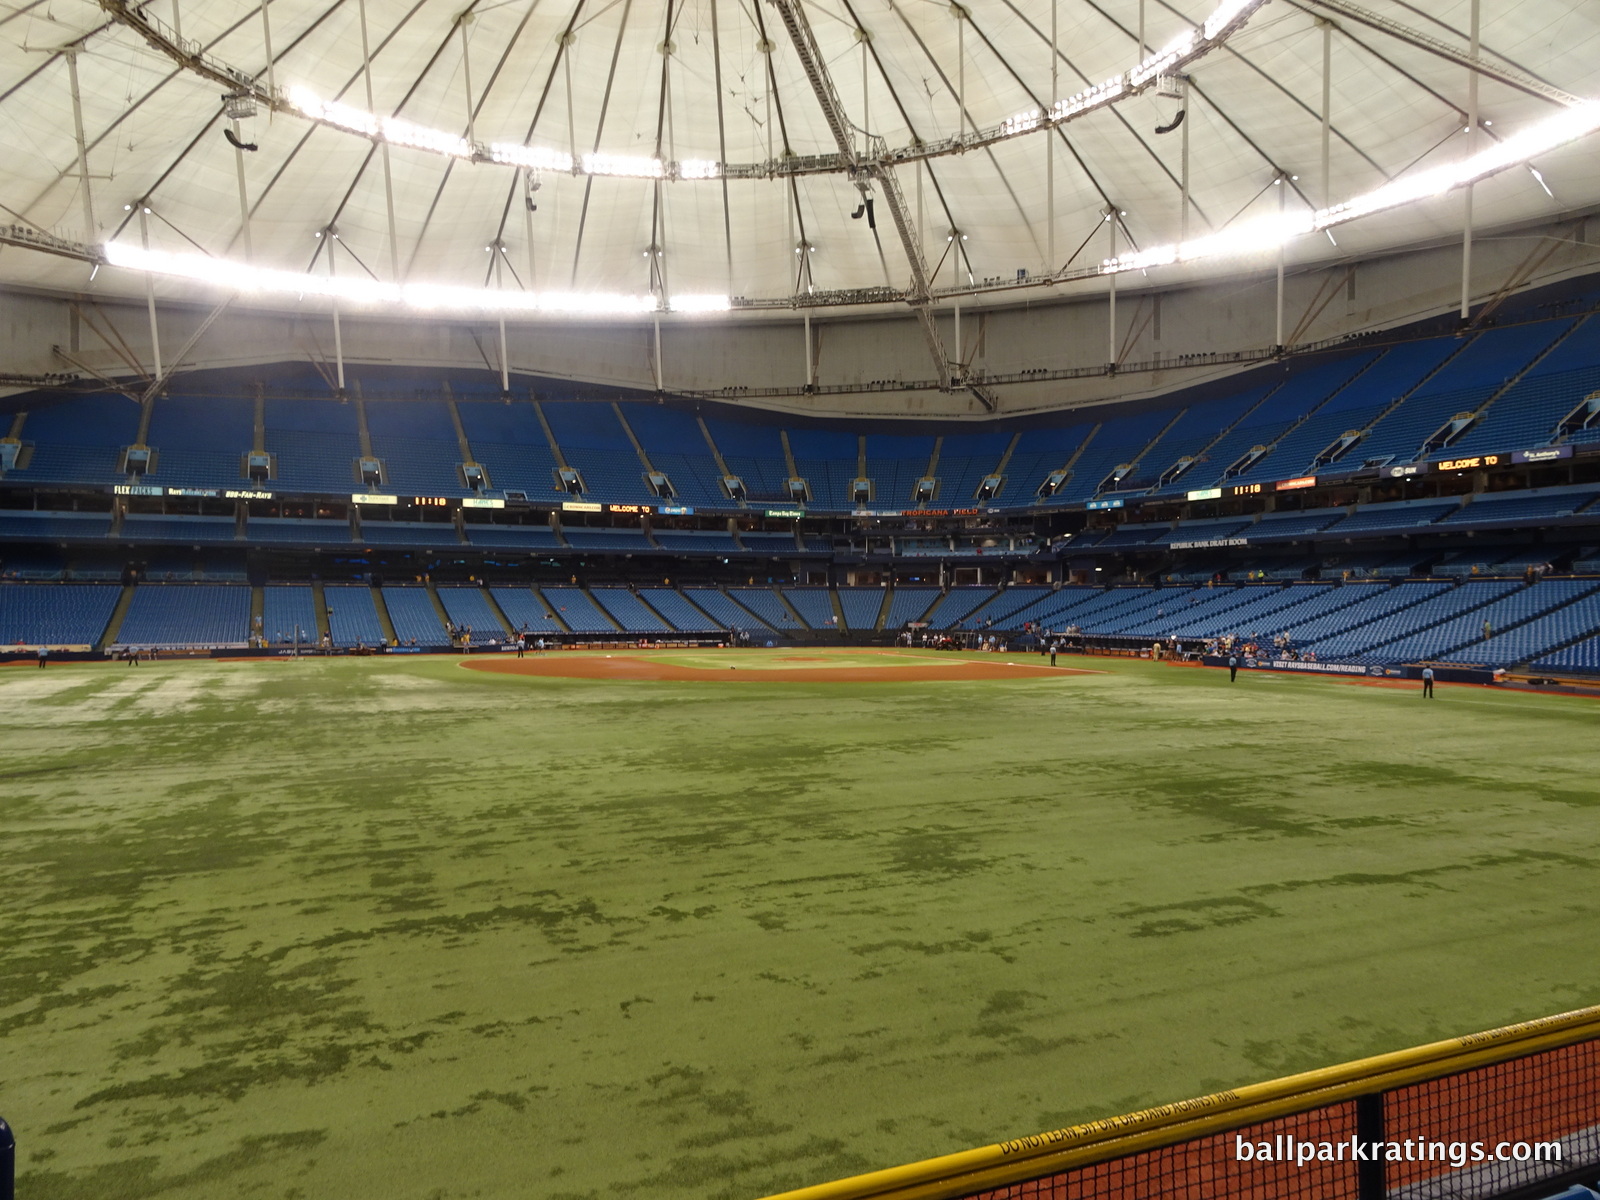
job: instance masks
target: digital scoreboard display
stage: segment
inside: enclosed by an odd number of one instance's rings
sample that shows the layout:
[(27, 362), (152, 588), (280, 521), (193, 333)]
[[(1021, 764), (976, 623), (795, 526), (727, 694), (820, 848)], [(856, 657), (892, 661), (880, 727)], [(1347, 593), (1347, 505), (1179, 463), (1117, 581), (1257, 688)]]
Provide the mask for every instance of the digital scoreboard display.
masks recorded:
[(1502, 460), (1502, 456), (1496, 454), (1444, 460), (1437, 463), (1435, 469), (1439, 471), (1454, 471), (1489, 467), (1499, 465)]

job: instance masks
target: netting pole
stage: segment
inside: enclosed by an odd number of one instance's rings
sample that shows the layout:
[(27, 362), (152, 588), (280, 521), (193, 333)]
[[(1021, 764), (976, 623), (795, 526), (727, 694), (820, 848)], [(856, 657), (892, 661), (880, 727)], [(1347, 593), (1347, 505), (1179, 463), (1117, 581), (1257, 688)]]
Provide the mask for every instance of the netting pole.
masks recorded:
[(0, 1117), (0, 1200), (15, 1200), (15, 1155), (16, 1143), (14, 1134), (4, 1119)]
[[(1382, 1092), (1357, 1097), (1355, 1102), (1356, 1116), (1356, 1135), (1358, 1142), (1370, 1146), (1385, 1140), (1385, 1106)], [(1385, 1162), (1381, 1155), (1375, 1155), (1369, 1160), (1357, 1161), (1357, 1200), (1386, 1200), (1386, 1179)]]

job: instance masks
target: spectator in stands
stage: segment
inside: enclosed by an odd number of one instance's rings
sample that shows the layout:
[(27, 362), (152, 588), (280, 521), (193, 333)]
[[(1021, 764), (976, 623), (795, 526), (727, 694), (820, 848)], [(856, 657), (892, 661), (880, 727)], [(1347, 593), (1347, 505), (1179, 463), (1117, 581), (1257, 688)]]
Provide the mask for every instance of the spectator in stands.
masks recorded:
[(1433, 698), (1434, 694), (1434, 672), (1432, 666), (1424, 666), (1422, 673), (1422, 693), (1424, 698)]
[(1488, 640), (1492, 638), (1493, 630), (1491, 621), (1486, 617), (1483, 622), (1483, 636), (1484, 640)]

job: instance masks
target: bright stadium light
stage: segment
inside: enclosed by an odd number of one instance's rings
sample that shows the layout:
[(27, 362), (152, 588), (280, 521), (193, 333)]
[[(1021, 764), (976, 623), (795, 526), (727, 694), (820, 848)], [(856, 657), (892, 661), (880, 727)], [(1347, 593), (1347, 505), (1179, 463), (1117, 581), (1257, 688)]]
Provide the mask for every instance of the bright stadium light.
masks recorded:
[(665, 165), (662, 160), (648, 157), (593, 153), (582, 155), (583, 172), (592, 175), (638, 178), (663, 178), (665, 174)]
[(490, 148), (491, 158), (497, 162), (518, 166), (564, 173), (572, 171), (573, 161), (571, 154), (560, 151), (508, 143), (493, 143)]
[(732, 307), (731, 299), (725, 295), (686, 294), (671, 297), (669, 303), (671, 311), (689, 314), (719, 313), (730, 311)]
[[(645, 315), (659, 310), (655, 297), (614, 293), (538, 293), (423, 283), (399, 285), (353, 276), (333, 277), (262, 268), (192, 252), (177, 253), (146, 249), (123, 242), (109, 242), (103, 247), (106, 263), (117, 267), (195, 281), (207, 285), (253, 295), (320, 296), (362, 306), (397, 306), (420, 312), (479, 311), (497, 315), (528, 314), (596, 316)], [(708, 305), (690, 311), (715, 311)]]
[(1462, 160), (1401, 177), (1353, 199), (1320, 210), (1263, 217), (1215, 234), (1119, 256), (1103, 261), (1100, 274), (1111, 274), (1206, 258), (1272, 251), (1298, 236), (1332, 228), (1366, 216), (1442, 196), (1455, 189), (1486, 178), (1600, 130), (1600, 102), (1586, 101), (1536, 124)]
[[(253, 266), (193, 252), (173, 253), (113, 241), (99, 248), (105, 263), (127, 269), (188, 279), (214, 287), (245, 293), (329, 297), (360, 305), (388, 305), (422, 311), (480, 311), (489, 313), (600, 316), (639, 315), (662, 312), (704, 314), (731, 311), (733, 304), (727, 296), (686, 294), (663, 301), (652, 296), (615, 293), (540, 293), (433, 284), (397, 285), (355, 276), (330, 277)], [(1461, 161), (1396, 179), (1372, 191), (1326, 209), (1269, 214), (1209, 235), (1123, 254), (1102, 262), (1097, 272), (1106, 275), (1194, 261), (1271, 252), (1300, 236), (1321, 231), (1332, 239), (1332, 228), (1369, 215), (1430, 199), (1516, 166), (1528, 166), (1532, 159), (1600, 130), (1600, 102), (1586, 100)], [(655, 179), (666, 165), (656, 158), (586, 155), (615, 174)], [(797, 254), (816, 249), (808, 245), (795, 248)]]

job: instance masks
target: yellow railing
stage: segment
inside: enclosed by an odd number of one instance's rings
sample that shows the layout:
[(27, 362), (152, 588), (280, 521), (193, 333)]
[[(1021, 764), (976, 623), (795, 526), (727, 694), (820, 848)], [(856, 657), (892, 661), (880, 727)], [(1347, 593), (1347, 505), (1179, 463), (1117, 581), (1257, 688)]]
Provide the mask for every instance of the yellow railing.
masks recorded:
[(1006, 1141), (984, 1147), (782, 1193), (767, 1200), (949, 1200), (1205, 1136), (1581, 1042), (1600, 1039), (1600, 1005), (1540, 1019), (1367, 1058), (1124, 1115)]

